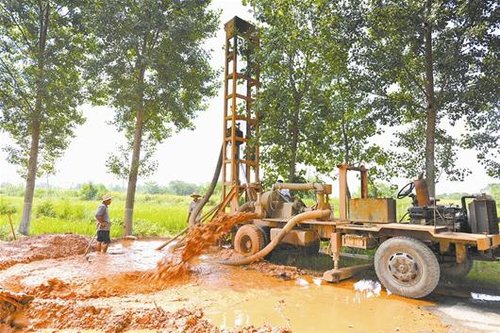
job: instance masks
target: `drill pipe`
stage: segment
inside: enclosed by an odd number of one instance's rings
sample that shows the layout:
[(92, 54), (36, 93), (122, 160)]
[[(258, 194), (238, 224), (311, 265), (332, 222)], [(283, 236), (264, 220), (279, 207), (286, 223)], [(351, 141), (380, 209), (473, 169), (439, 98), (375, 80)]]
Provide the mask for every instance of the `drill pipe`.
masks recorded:
[(275, 183), (272, 188), (273, 190), (288, 189), (293, 191), (294, 190), (314, 190), (318, 192), (324, 192), (325, 190), (324, 185), (319, 183)]
[(331, 214), (331, 210), (314, 210), (316, 211), (305, 212), (297, 215), (292, 218), (288, 221), (284, 227), (272, 241), (260, 251), (250, 256), (242, 258), (243, 259), (233, 260), (221, 261), (222, 264), (234, 266), (246, 265), (258, 261), (262, 259), (270, 253), (276, 247), (286, 234), (288, 232), (292, 229), (299, 223), (305, 220), (310, 219), (317, 219), (326, 217)]

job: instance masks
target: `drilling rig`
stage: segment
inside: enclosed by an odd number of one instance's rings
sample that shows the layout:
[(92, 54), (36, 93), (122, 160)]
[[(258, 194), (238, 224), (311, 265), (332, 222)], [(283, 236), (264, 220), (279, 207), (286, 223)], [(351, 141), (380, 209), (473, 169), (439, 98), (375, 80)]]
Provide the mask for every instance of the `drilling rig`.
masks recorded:
[[(500, 241), (498, 218), (495, 200), (485, 195), (462, 197), (461, 207), (440, 205), (437, 200), (429, 197), (425, 181), (422, 176), (409, 183), (398, 192), (397, 199), (411, 196), (413, 202), (406, 215), (409, 219), (396, 221), (396, 200), (392, 198), (369, 198), (368, 193), (368, 169), (344, 164), (338, 165), (339, 191), (339, 216), (334, 216), (329, 197), (333, 193), (332, 185), (319, 183), (275, 183), (269, 191), (263, 191), (259, 177), (259, 116), (254, 107), (259, 87), (259, 68), (254, 56), (259, 46), (258, 30), (251, 24), (239, 18), (235, 17), (225, 24), (226, 40), (224, 86), (223, 142), (218, 163), (210, 189), (190, 217), (196, 217), (210, 197), (222, 171), (222, 197), (220, 203), (204, 216), (206, 220), (218, 215), (247, 211), (255, 212), (259, 217), (237, 226), (232, 241), (235, 251), (242, 255), (243, 259), (225, 262), (231, 265), (244, 265), (260, 260), (282, 243), (305, 247), (311, 252), (318, 252), (321, 242), (328, 243), (328, 254), (332, 257), (333, 269), (325, 272), (322, 279), (333, 282), (348, 278), (367, 265), (340, 268), (341, 248), (364, 249), (375, 249), (374, 265), (377, 276), (385, 287), (393, 293), (412, 298), (421, 298), (431, 293), (437, 285), (441, 275), (464, 276), (471, 270), (473, 260), (498, 260)], [(314, 192), (316, 200), (313, 206), (307, 207), (300, 199), (291, 200), (280, 193), (283, 189)], [(350, 198), (347, 185), (349, 171), (359, 173), (361, 198)]]

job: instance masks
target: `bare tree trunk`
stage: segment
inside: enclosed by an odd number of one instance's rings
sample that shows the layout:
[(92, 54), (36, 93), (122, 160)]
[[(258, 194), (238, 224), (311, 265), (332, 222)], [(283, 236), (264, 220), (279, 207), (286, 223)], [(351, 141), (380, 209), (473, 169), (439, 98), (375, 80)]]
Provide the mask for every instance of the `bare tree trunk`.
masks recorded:
[[(18, 229), (21, 234), (25, 235), (29, 235), (30, 226), (32, 205), (34, 196), (34, 191), (37, 172), (37, 165), (40, 134), (40, 120), (38, 115), (37, 119), (33, 119), (31, 129), (32, 127), (31, 143), (27, 177), (26, 182), (24, 196), (24, 201), (21, 222)], [(36, 113), (40, 108), (38, 98), (37, 99), (35, 107)]]
[(25, 235), (29, 234), (34, 191), (37, 174), (39, 143), (40, 139), (41, 119), (43, 103), (42, 103), (44, 91), (43, 75), (45, 66), (45, 51), (47, 36), (49, 18), (50, 6), (48, 2), (44, 9), (42, 1), (39, 1), (40, 14), (39, 19), (39, 25), (38, 62), (38, 79), (36, 83), (36, 97), (34, 113), (32, 117), (31, 130), (31, 143), (24, 197), (23, 209), (21, 222), (18, 229), (21, 234)]
[(297, 154), (298, 144), (299, 130), (298, 117), (299, 119), (300, 101), (295, 100), (295, 102), (292, 120), (292, 124), (291, 133), (292, 135), (290, 144), (291, 154), (291, 158), (289, 162), (288, 179), (289, 182), (296, 182), (296, 172)]
[(341, 118), (342, 124), (341, 122), (342, 135), (344, 146), (344, 162), (349, 165), (350, 163), (350, 148), (347, 131), (347, 126), (345, 118), (345, 113), (346, 112), (342, 111), (342, 120)]
[(145, 109), (144, 108), (144, 92), (143, 88), (145, 69), (140, 69), (138, 79), (139, 97), (139, 106), (137, 111), (135, 128), (133, 146), (133, 150), (130, 170), (128, 182), (124, 218), (124, 235), (128, 236), (132, 234), (133, 218), (133, 212), (135, 200), (135, 196), (140, 160), (140, 155), (142, 140), (142, 134), (144, 122)]
[(435, 138), (437, 115), (437, 109), (435, 101), (434, 90), (433, 61), (432, 38), (432, 25), (430, 21), (431, 14), (432, 0), (427, 0), (426, 6), (427, 12), (427, 21), (425, 25), (425, 57), (426, 79), (425, 85), (427, 102), (427, 113), (426, 136), (425, 157), (426, 179), (428, 189), (430, 197), (435, 197), (435, 179), (436, 175), (435, 160)]

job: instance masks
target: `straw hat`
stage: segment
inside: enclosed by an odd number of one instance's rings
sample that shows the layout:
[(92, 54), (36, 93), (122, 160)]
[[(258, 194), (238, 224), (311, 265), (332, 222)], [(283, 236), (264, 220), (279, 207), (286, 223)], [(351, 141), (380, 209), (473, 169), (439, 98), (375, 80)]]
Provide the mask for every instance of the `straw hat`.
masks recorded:
[(113, 197), (109, 194), (105, 194), (102, 198), (102, 200), (103, 202), (109, 200), (113, 199), (111, 198)]
[(201, 197), (201, 195), (196, 192), (193, 192), (191, 195), (192, 198)]

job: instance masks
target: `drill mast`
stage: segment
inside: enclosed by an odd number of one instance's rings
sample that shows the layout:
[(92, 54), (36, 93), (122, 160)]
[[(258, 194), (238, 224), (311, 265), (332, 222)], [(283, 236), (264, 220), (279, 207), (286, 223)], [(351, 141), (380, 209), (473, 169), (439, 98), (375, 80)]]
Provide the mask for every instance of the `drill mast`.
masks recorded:
[(256, 50), (259, 46), (258, 32), (255, 26), (235, 16), (235, 17), (225, 24), (226, 37), (225, 54), (224, 89), (223, 145), (222, 184), (222, 203), (218, 211), (225, 211), (228, 206), (231, 212), (237, 211), (239, 207), (239, 196), (245, 191), (246, 201), (255, 199), (260, 186), (259, 171), (259, 147), (258, 143), (259, 123), (258, 115), (254, 109), (254, 103), (259, 87), (259, 71), (255, 56)]

